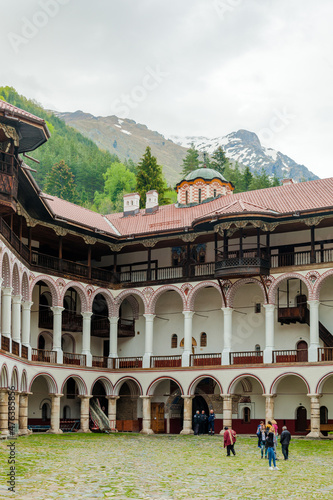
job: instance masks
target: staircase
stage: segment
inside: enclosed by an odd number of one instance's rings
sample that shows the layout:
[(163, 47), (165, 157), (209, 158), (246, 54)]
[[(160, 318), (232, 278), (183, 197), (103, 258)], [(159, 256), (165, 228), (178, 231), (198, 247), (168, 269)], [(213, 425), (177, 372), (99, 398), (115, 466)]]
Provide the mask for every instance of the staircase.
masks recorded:
[(319, 335), (320, 339), (324, 342), (325, 347), (333, 347), (333, 336), (321, 322), (319, 322)]

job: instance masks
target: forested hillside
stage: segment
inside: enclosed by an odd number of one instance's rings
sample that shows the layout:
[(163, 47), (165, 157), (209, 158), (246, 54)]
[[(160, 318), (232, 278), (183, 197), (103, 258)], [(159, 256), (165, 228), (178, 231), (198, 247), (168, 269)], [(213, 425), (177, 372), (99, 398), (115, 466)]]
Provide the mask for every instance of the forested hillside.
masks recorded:
[(94, 142), (67, 125), (53, 114), (47, 111), (37, 103), (20, 95), (11, 87), (0, 87), (0, 99), (4, 100), (12, 104), (44, 119), (47, 123), (51, 136), (47, 143), (30, 154), (41, 162), (39, 165), (26, 159), (25, 161), (33, 168), (37, 170), (35, 177), (41, 188), (44, 189), (47, 175), (51, 170), (54, 164), (64, 161), (67, 165), (74, 176), (74, 180), (78, 197), (74, 200), (68, 201), (75, 201), (80, 204), (90, 205), (93, 201), (95, 192), (98, 191), (103, 192), (104, 186), (104, 180), (103, 175), (114, 161), (118, 161), (117, 156), (105, 151), (100, 150)]

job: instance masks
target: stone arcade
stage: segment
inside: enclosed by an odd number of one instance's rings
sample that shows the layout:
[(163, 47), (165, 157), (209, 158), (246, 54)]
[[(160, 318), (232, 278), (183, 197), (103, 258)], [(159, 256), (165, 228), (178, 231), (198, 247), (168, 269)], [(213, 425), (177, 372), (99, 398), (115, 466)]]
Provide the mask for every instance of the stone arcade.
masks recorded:
[(178, 204), (159, 207), (157, 191), (147, 192), (146, 209), (139, 210), (139, 195), (134, 193), (124, 196), (124, 212), (103, 216), (41, 192), (21, 154), (34, 150), (48, 140), (49, 134), (44, 121), (0, 100), (0, 258), (1, 274), (0, 431), (8, 434), (8, 395), (11, 388), (15, 393), (15, 421), (21, 434), (27, 434), (30, 427), (56, 433), (68, 430), (89, 431), (89, 400), (96, 397), (115, 430), (190, 434), (192, 430), (192, 416), (196, 409), (215, 409), (217, 432), (225, 425), (232, 425), (238, 433), (253, 433), (260, 419), (275, 418), (279, 425), (287, 424), (292, 433), (320, 437), (333, 427), (333, 178), (295, 184), (290, 180), (278, 187), (233, 195), (233, 186), (217, 172), (203, 168), (193, 172), (177, 185)]

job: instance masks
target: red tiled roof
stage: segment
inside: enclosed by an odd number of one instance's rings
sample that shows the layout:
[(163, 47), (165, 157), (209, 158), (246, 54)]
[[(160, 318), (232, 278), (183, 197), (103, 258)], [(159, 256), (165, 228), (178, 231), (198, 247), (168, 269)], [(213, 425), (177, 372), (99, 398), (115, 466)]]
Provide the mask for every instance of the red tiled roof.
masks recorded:
[(32, 119), (33, 121), (38, 122), (42, 124), (46, 123), (43, 119), (32, 114), (19, 108), (8, 103), (4, 101), (0, 100), (0, 111), (5, 111), (8, 115), (17, 116), (24, 118)]
[(111, 214), (104, 216), (55, 197), (51, 201), (47, 201), (51, 209), (57, 216), (65, 218), (75, 223), (82, 224), (113, 235), (124, 236), (140, 234), (153, 234), (160, 231), (180, 230), (186, 227), (191, 227), (195, 221), (205, 217), (209, 217), (216, 214), (222, 219), (223, 215), (254, 213), (281, 216), (285, 214), (333, 207), (333, 178), (329, 178), (275, 187), (223, 196), (212, 201), (189, 207), (178, 208), (174, 205), (161, 206), (158, 211), (148, 215), (145, 214), (145, 210), (141, 210), (135, 215), (124, 217), (122, 213)]

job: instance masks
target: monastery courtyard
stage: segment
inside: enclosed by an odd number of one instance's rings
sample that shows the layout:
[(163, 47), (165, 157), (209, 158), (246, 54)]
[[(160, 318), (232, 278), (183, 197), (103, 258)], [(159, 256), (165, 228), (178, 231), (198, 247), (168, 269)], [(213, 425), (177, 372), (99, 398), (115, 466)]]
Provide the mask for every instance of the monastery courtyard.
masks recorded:
[[(21, 437), (16, 440), (18, 474), (15, 494), (9, 492), (3, 482), (0, 487), (0, 498), (31, 499), (45, 500), (52, 499), (90, 499), (101, 498), (128, 499), (210, 499), (214, 498), (233, 499), (267, 499), (284, 500), (333, 499), (333, 468), (332, 441), (293, 439), (290, 448), (290, 458), (288, 462), (281, 460), (282, 455), (279, 446), (278, 463), (279, 471), (268, 471), (268, 460), (261, 460), (256, 438), (240, 436), (236, 444), (236, 457), (227, 458), (222, 446), (222, 437), (165, 435), (143, 436), (139, 434), (119, 434), (114, 435), (92, 434), (36, 435), (28, 437)], [(7, 440), (0, 441), (2, 472), (7, 466)]]

